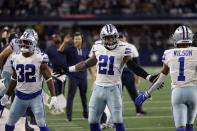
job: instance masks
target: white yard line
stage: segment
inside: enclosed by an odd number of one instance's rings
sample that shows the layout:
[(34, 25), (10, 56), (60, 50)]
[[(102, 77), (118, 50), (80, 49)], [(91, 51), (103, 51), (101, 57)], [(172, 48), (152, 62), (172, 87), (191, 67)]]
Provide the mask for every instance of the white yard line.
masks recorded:
[[(171, 107), (169, 106), (165, 106), (161, 107), (144, 107), (145, 110), (171, 110)], [(133, 108), (126, 107), (128, 108), (123, 108), (124, 111), (132, 111), (136, 109), (132, 107)], [(73, 109), (73, 111), (78, 112), (82, 112), (82, 109)]]
[[(146, 127), (132, 128), (124, 128), (127, 130), (144, 130), (142, 131), (147, 130), (153, 130), (166, 129), (175, 129), (175, 127), (171, 127), (165, 126), (167, 127), (164, 126), (162, 127)], [(85, 129), (76, 128), (71, 130), (85, 131), (88, 131), (90, 129), (87, 129), (83, 128)], [(53, 127), (66, 127), (64, 125), (58, 126), (59, 125), (55, 126), (50, 126)], [(197, 128), (197, 127), (193, 127), (196, 128)]]
[[(162, 104), (166, 103), (169, 103), (170, 105), (170, 100), (160, 100), (162, 101), (158, 100), (160, 101), (156, 100), (149, 100), (151, 101), (147, 101), (145, 104), (149, 103), (150, 105), (151, 103), (158, 104), (156, 103), (160, 104), (164, 103)], [(123, 104), (133, 104), (133, 103), (132, 99), (131, 101), (124, 101)], [(81, 102), (74, 102), (73, 105), (77, 105), (81, 106)]]
[[(147, 130), (152, 130), (165, 129), (175, 129), (175, 127), (169, 127), (165, 126), (167, 127), (163, 126), (165, 127), (146, 127), (132, 128), (124, 128), (127, 130), (144, 130), (142, 131)], [(195, 126), (194, 128), (196, 128)]]
[[(124, 119), (154, 119), (167, 118), (172, 118), (172, 116), (170, 115), (166, 115), (168, 116), (124, 116)], [(62, 118), (58, 118), (56, 119), (47, 119), (47, 121), (59, 121), (66, 120)], [(82, 120), (82, 118), (80, 118), (79, 118), (76, 117), (71, 119), (75, 120)]]

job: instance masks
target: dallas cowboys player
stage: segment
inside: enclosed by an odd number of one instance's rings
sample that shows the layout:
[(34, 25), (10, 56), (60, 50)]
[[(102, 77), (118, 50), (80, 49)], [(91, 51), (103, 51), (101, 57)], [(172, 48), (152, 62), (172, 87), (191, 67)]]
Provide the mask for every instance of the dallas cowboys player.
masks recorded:
[[(12, 54), (13, 50), (14, 52), (18, 50), (18, 41), (19, 35), (14, 32), (12, 33), (11, 33), (8, 39), (10, 40), (7, 42), (11, 43), (0, 53), (0, 62), (2, 65), (5, 60), (5, 64), (3, 66), (2, 75), (1, 73), (2, 79), (0, 79), (1, 83), (0, 81), (0, 98), (6, 93), (8, 85), (9, 82), (13, 71), (12, 70), (10, 62), (10, 57), (8, 57)], [(1, 115), (2, 115), (4, 108), (5, 107), (0, 104), (0, 111)]]
[(97, 70), (96, 81), (95, 79), (94, 89), (92, 95), (90, 99), (89, 108), (89, 115), (90, 131), (100, 131), (99, 122), (106, 105), (109, 107), (115, 127), (116, 131), (124, 131), (124, 128), (122, 114), (122, 102), (121, 91), (122, 93), (121, 84), (121, 74), (125, 63), (127, 64), (128, 68), (134, 71), (138, 75), (152, 82), (155, 78), (155, 76), (150, 75), (140, 67), (133, 62), (131, 57), (132, 51), (127, 44), (118, 40), (118, 32), (115, 26), (111, 24), (106, 24), (101, 30), (100, 36), (101, 40), (100, 41), (96, 41), (92, 48), (93, 55), (88, 59), (68, 68), (69, 72), (74, 72), (82, 70), (92, 66), (96, 65)]
[(185, 26), (179, 26), (175, 31), (172, 38), (174, 39), (174, 44), (175, 48), (174, 49), (170, 49), (165, 51), (163, 57), (163, 68), (157, 80), (148, 91), (141, 94), (136, 98), (136, 104), (140, 105), (141, 104), (149, 97), (151, 93), (155, 91), (158, 87), (164, 80), (167, 74), (170, 73), (171, 78), (172, 82), (171, 84), (172, 90), (171, 101), (174, 120), (176, 128), (176, 131), (194, 131), (193, 126), (197, 111), (197, 76), (197, 58), (196, 60), (197, 54), (197, 48), (195, 47), (191, 47), (193, 41), (193, 37), (194, 35), (189, 27)]
[(20, 52), (11, 55), (11, 59), (13, 71), (13, 74), (11, 78), (11, 81), (8, 87), (8, 90), (4, 96), (2, 97), (1, 102), (2, 105), (6, 105), (15, 87), (16, 87), (15, 96), (16, 94), (16, 96), (12, 105), (11, 104), (10, 114), (6, 125), (5, 126), (5, 131), (12, 131), (14, 130), (14, 126), (17, 121), (21, 117), (28, 107), (30, 107), (34, 114), (36, 119), (37, 124), (40, 128), (40, 131), (47, 131), (49, 130), (46, 124), (44, 112), (44, 107), (43, 105), (41, 91), (42, 93), (42, 85), (43, 75), (46, 80), (48, 86), (52, 97), (50, 105), (55, 109), (58, 109), (57, 100), (55, 96), (53, 83), (50, 71), (47, 64), (48, 60), (48, 56), (47, 55), (40, 52), (36, 52), (36, 46), (37, 42), (36, 37), (32, 34), (28, 32), (24, 32), (20, 39)]

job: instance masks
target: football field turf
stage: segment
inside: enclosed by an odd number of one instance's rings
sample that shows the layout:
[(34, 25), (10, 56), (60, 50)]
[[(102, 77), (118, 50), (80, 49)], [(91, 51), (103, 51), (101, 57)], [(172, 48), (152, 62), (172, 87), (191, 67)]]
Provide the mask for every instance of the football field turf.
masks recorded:
[[(123, 106), (124, 113), (123, 111), (124, 117), (124, 124), (127, 131), (175, 131), (173, 121), (172, 112), (171, 114), (170, 96), (171, 92), (170, 85), (170, 80), (168, 75), (168, 79), (165, 81), (165, 85), (163, 89), (155, 92), (152, 96), (152, 100), (148, 101), (144, 104), (144, 110), (148, 113), (146, 116), (142, 116), (140, 117), (135, 115), (135, 109), (133, 103), (129, 97), (126, 88), (124, 89), (123, 94), (123, 98), (124, 108)], [(67, 122), (66, 120), (66, 116), (65, 114), (57, 115), (52, 115), (50, 114), (48, 108), (46, 113), (47, 117), (47, 121), (51, 131), (89, 131), (89, 126), (87, 120), (83, 120), (82, 117), (82, 110), (81, 101), (79, 96), (79, 92), (78, 90), (74, 100), (73, 113), (73, 121), (71, 122)], [(145, 81), (141, 79), (140, 85), (138, 87), (139, 90), (147, 89), (149, 87), (150, 83)], [(147, 71), (151, 73), (155, 73), (159, 72), (161, 68), (157, 68), (154, 67), (150, 68), (146, 68)], [(88, 98), (88, 103), (91, 94), (92, 82), (92, 80), (89, 76)], [(113, 129), (107, 129), (104, 131), (113, 131)], [(67, 88), (66, 90), (66, 96), (67, 94)], [(196, 125), (197, 123), (196, 121), (194, 125)], [(197, 127), (194, 128), (197, 130)]]

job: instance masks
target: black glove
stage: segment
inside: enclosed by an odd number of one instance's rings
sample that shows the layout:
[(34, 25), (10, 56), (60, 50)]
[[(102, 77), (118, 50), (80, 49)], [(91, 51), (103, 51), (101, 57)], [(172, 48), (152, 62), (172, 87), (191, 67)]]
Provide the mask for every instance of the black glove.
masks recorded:
[(153, 75), (150, 76), (149, 81), (152, 82), (152, 83), (156, 81), (160, 73)]

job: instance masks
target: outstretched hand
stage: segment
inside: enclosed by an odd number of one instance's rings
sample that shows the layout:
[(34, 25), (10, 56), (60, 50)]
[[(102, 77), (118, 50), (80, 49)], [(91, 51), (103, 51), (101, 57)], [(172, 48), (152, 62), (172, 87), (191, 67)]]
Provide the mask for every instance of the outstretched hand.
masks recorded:
[(151, 97), (147, 92), (141, 92), (135, 100), (135, 105), (139, 106), (143, 104), (143, 101), (144, 103), (147, 99)]

